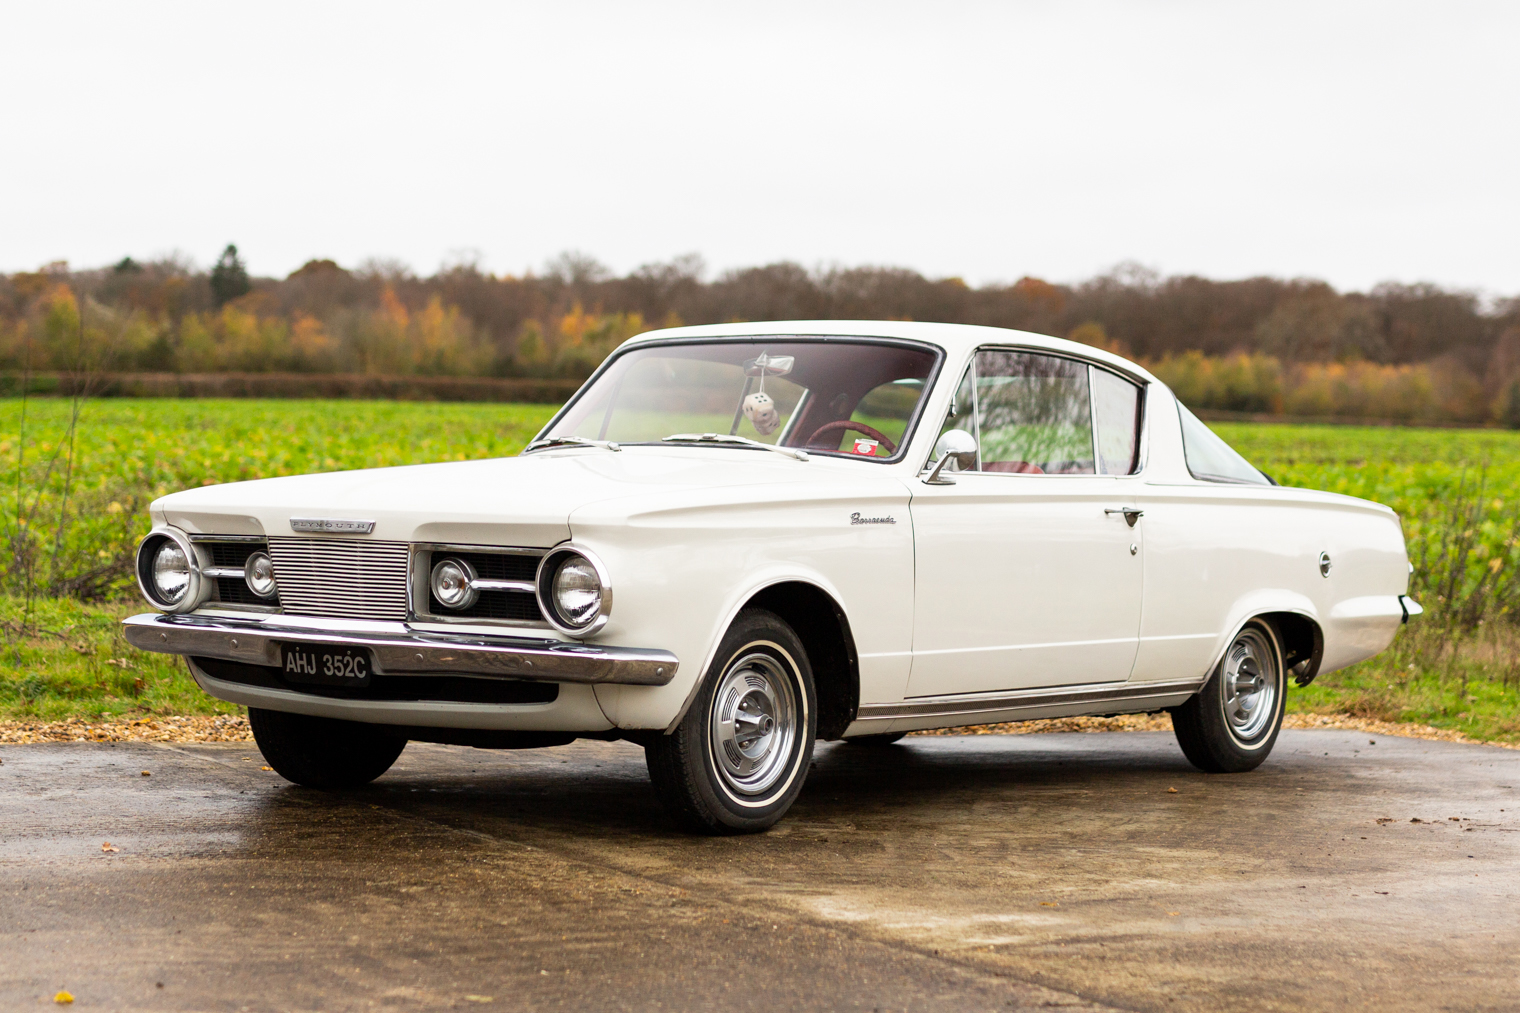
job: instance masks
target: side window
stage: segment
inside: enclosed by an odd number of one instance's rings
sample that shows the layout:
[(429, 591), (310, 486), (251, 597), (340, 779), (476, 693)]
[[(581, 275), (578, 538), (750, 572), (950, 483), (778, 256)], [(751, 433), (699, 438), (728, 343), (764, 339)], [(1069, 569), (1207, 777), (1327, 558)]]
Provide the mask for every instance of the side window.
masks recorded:
[(1092, 382), (1093, 412), (1096, 425), (1098, 469), (1102, 475), (1132, 475), (1138, 468), (1141, 391), (1137, 385), (1105, 370), (1093, 367), (1091, 371)]
[(1020, 352), (981, 350), (975, 360), (975, 388), (982, 471), (1033, 474), (1095, 474), (1089, 370), (1085, 364), (1059, 357)]
[(1271, 481), (1247, 461), (1178, 401), (1178, 408), (1181, 424), (1185, 459), (1189, 472), (1196, 478), (1209, 481), (1244, 484), (1271, 485)]

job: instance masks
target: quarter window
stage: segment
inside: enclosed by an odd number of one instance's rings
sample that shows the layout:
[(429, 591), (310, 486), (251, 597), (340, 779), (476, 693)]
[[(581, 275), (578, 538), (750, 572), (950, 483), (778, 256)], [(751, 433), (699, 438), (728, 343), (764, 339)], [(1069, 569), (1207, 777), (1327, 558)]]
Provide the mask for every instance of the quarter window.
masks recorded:
[(1252, 465), (1178, 401), (1177, 405), (1180, 417), (1185, 459), (1189, 472), (1196, 478), (1208, 481), (1243, 484), (1271, 485), (1271, 480)]
[(1105, 370), (1093, 367), (1091, 371), (1098, 465), (1100, 473), (1110, 475), (1127, 475), (1138, 470), (1139, 456), (1140, 389), (1137, 385)]

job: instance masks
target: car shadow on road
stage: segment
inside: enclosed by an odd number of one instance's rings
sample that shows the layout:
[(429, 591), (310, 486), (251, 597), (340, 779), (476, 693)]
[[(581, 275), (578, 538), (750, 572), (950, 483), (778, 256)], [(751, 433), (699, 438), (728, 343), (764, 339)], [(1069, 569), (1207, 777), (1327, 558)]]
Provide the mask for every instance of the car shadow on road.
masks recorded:
[[(1079, 795), (1092, 801), (1158, 791), (1182, 777), (1197, 778), (1168, 735), (1132, 734), (1120, 736), (1059, 736), (981, 737), (915, 737), (888, 747), (863, 747), (842, 743), (819, 743), (806, 785), (788, 820), (868, 822), (900, 813), (946, 821), (968, 818), (989, 801), (1060, 808)], [(629, 743), (584, 742), (549, 750), (479, 751), (461, 747), (413, 745), (390, 773), (365, 788), (330, 792), (287, 786), (264, 799), (274, 825), (283, 822), (274, 811), (289, 805), (302, 811), (345, 812), (355, 819), (398, 813), (495, 834), (526, 830), (632, 837), (684, 836), (663, 811), (645, 771), (642, 750)]]

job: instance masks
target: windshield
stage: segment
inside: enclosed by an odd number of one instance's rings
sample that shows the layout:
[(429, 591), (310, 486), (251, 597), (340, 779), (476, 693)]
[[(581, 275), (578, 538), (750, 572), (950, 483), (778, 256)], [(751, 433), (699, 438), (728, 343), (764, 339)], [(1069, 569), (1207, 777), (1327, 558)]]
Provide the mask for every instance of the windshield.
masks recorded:
[(572, 437), (629, 444), (658, 443), (671, 436), (711, 434), (740, 437), (771, 445), (878, 459), (895, 459), (910, 433), (938, 355), (926, 346), (853, 339), (811, 339), (783, 337), (664, 344), (632, 349), (616, 357), (540, 438)]

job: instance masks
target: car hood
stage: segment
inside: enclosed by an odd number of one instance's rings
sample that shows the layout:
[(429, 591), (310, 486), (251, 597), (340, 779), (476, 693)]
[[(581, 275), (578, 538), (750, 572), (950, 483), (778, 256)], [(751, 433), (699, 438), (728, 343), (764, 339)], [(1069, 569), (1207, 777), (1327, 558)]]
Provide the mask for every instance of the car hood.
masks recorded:
[(153, 503), (153, 517), (194, 533), (291, 535), (291, 517), (374, 521), (374, 538), (415, 541), (551, 546), (571, 537), (570, 516), (578, 509), (622, 498), (634, 499), (642, 510), (719, 500), (730, 502), (806, 497), (805, 485), (821, 481), (830, 486), (847, 479), (887, 479), (886, 470), (855, 462), (818, 458), (802, 462), (766, 452), (723, 448), (648, 448), (612, 452), (577, 448), (518, 457), (295, 476), (204, 487), (171, 494)]

